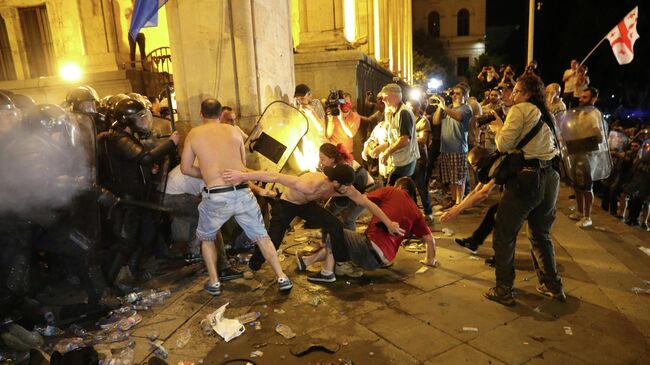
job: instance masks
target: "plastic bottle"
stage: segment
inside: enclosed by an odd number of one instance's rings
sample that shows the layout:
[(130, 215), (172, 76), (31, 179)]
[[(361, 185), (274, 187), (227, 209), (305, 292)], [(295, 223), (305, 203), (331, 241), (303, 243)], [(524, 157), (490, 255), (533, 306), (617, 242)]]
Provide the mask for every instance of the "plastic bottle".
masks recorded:
[(176, 341), (176, 347), (178, 348), (182, 348), (186, 346), (189, 342), (191, 338), (191, 331), (189, 328), (179, 333), (179, 335)]
[(142, 321), (142, 317), (139, 314), (135, 313), (134, 315), (123, 319), (117, 324), (117, 329), (121, 331), (127, 331)]
[(235, 318), (242, 324), (247, 324), (251, 322), (255, 321), (261, 316), (261, 312), (250, 312)]
[(164, 304), (164, 298), (162, 297), (146, 297), (141, 300), (137, 306), (142, 306), (146, 307), (153, 306), (159, 306)]
[(152, 347), (154, 354), (164, 359), (168, 358), (168, 353), (166, 349), (165, 349), (163, 345), (163, 341), (159, 340), (158, 340), (154, 342), (150, 342), (150, 346)]
[(139, 298), (138, 294), (134, 292), (132, 292), (123, 297), (119, 298), (119, 299), (122, 303), (126, 303), (131, 304), (137, 301)]
[(286, 339), (290, 339), (296, 336), (296, 335), (289, 326), (282, 324), (277, 324), (275, 330), (275, 331), (281, 335)]
[(96, 343), (111, 343), (124, 341), (130, 337), (130, 333), (127, 331), (123, 332), (112, 332), (107, 334), (95, 336), (94, 341)]
[(442, 233), (446, 236), (451, 236), (455, 233), (454, 232), (452, 229), (446, 228), (442, 228)]
[(73, 333), (75, 336), (84, 338), (88, 336), (88, 335), (87, 331), (83, 328), (76, 324), (74, 324), (69, 327), (69, 331)]

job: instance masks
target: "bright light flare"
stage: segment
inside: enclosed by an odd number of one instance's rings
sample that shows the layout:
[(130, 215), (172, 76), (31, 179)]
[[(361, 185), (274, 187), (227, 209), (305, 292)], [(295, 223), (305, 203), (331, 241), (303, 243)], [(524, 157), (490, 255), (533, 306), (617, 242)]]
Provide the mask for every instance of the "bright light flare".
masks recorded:
[(356, 37), (356, 23), (355, 6), (356, 8), (355, 0), (343, 0), (344, 14), (344, 37), (350, 42), (355, 41)]
[(439, 79), (435, 78), (431, 78), (427, 84), (427, 87), (432, 90), (436, 90), (442, 86), (442, 81)]
[(409, 91), (409, 100), (414, 100), (421, 101), (422, 97), (422, 92), (420, 89), (414, 88)]
[(60, 76), (65, 80), (70, 82), (74, 82), (80, 80), (82, 75), (82, 71), (80, 67), (76, 64), (71, 63), (67, 63), (62, 66), (60, 70)]

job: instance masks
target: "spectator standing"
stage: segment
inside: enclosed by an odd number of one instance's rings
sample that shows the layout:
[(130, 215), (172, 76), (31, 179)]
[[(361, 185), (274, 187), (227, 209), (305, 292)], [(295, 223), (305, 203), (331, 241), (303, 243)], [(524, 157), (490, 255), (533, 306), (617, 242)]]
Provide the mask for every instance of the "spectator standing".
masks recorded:
[(441, 160), (442, 182), (449, 185), (453, 201), (451, 205), (458, 204), (463, 200), (467, 170), (468, 136), (472, 114), (470, 106), (466, 104), (469, 94), (469, 90), (467, 86), (463, 84), (458, 84), (453, 88), (452, 105), (446, 106), (444, 100), (435, 94), (432, 98), (438, 102), (438, 108), (434, 114), (432, 121), (433, 125), (441, 125), (441, 145), (440, 154)]
[(570, 63), (570, 68), (564, 71), (563, 77), (562, 79), (564, 83), (564, 91), (563, 98), (568, 105), (568, 107), (573, 107), (573, 100), (576, 81), (577, 76), (578, 62), (576, 59), (572, 59)]
[(578, 68), (577, 73), (574, 90), (572, 102), (573, 106), (579, 105), (579, 100), (582, 93), (585, 90), (589, 87), (590, 81), (589, 76), (587, 76), (588, 67), (585, 65), (580, 65)]
[(416, 130), (418, 147), (420, 156), (416, 164), (416, 168), (413, 177), (420, 197), (426, 220), (431, 223), (433, 219), (431, 201), (428, 191), (427, 169), (428, 165), (428, 149), (431, 142), (431, 122), (422, 114), (420, 101), (408, 101), (409, 104), (416, 118)]
[(555, 115), (560, 112), (568, 110), (561, 97), (561, 88), (559, 84), (555, 83), (552, 83), (546, 86), (546, 104), (551, 114)]
[(360, 127), (360, 115), (351, 109), (353, 108), (351, 94), (347, 93), (343, 93), (345, 103), (339, 106), (340, 112), (338, 115), (328, 115), (328, 121), (326, 131), (326, 136), (329, 142), (335, 145), (342, 144), (349, 153), (353, 154), (354, 138)]

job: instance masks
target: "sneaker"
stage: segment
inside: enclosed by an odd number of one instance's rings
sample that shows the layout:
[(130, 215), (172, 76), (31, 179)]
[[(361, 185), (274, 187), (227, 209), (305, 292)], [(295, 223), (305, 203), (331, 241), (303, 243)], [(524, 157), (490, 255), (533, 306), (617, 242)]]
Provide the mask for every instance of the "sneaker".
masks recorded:
[(484, 263), (485, 261), (485, 264), (491, 267), (495, 267), (495, 256), (492, 256), (485, 258)]
[(218, 272), (218, 276), (220, 280), (224, 281), (228, 281), (244, 277), (244, 273), (238, 270), (231, 267), (226, 268), (228, 269), (221, 270)]
[(204, 290), (213, 296), (219, 296), (221, 293), (220, 281), (213, 284), (210, 284), (208, 280), (204, 285)]
[(334, 271), (335, 275), (346, 276), (356, 278), (363, 276), (363, 271), (354, 265), (350, 262), (338, 262), (335, 264)]
[(576, 223), (577, 226), (581, 228), (586, 228), (592, 226), (592, 219), (589, 217), (584, 217)]
[(293, 285), (291, 281), (287, 276), (286, 278), (282, 278), (278, 279), (278, 284), (280, 292), (281, 291), (288, 291), (292, 289)]
[(582, 214), (577, 212), (574, 212), (569, 215), (569, 219), (578, 221), (582, 219), (583, 218)]
[(434, 223), (434, 218), (433, 214), (429, 214), (425, 215), (425, 221), (430, 224), (430, 223)]
[(561, 282), (557, 284), (550, 284), (548, 285), (544, 283), (537, 285), (536, 288), (537, 291), (542, 294), (558, 300), (562, 302), (566, 302), (566, 296), (563, 289)]
[(190, 264), (200, 262), (203, 260), (201, 255), (199, 254), (187, 253), (184, 259), (186, 263)]
[(513, 293), (512, 288), (502, 285), (498, 285), (498, 286), (491, 288), (484, 294), (485, 298), (499, 303), (503, 305), (510, 306), (514, 306), (516, 302), (515, 302)]
[(307, 268), (307, 266), (304, 261), (301, 253), (297, 252), (295, 254), (297, 266), (298, 271), (305, 271)]
[(307, 280), (311, 282), (317, 282), (315, 283), (321, 282), (325, 282), (329, 283), (334, 282), (336, 281), (336, 277), (334, 273), (332, 273), (328, 275), (324, 275), (319, 271), (318, 273), (308, 276)]
[(469, 238), (455, 239), (456, 243), (467, 250), (471, 253), (475, 255), (477, 254), (477, 252), (479, 245), (474, 242), (471, 238), (472, 237), (467, 237)]

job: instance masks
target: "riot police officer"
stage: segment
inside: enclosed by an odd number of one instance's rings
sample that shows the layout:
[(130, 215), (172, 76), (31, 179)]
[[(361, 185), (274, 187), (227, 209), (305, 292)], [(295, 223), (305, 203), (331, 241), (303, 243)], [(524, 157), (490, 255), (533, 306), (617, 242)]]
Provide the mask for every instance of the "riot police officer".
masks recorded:
[(99, 97), (96, 91), (91, 86), (79, 86), (68, 93), (66, 97), (65, 104), (72, 111), (89, 115), (93, 119), (97, 133), (100, 133), (108, 130), (110, 126), (107, 122), (105, 116), (98, 112), (99, 101)]
[[(113, 113), (114, 123), (109, 131), (100, 135), (98, 141), (100, 152), (100, 183), (124, 200), (143, 201), (147, 199), (148, 184), (154, 164), (160, 162), (165, 156), (174, 153), (180, 138), (178, 132), (173, 132), (168, 141), (151, 148), (144, 145), (135, 135), (151, 133), (152, 116), (141, 102), (131, 99), (123, 99), (116, 104)], [(124, 204), (114, 211), (113, 233), (116, 240), (105, 268), (105, 273), (109, 284), (115, 280), (120, 269), (128, 260), (130, 269), (136, 276), (140, 274), (138, 262), (145, 248), (154, 242), (155, 228), (150, 211)]]

